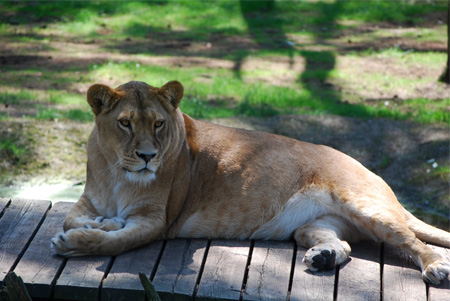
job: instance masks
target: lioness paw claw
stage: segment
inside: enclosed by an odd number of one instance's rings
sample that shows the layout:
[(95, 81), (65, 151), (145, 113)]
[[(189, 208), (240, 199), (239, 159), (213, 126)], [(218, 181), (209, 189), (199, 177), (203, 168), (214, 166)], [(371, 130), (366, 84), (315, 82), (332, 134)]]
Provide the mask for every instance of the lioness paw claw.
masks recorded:
[(52, 238), (51, 243), (51, 248), (58, 254), (63, 256), (67, 256), (71, 254), (72, 253), (70, 247), (65, 243), (67, 243), (67, 239), (66, 234), (62, 232), (57, 234)]
[(58, 235), (58, 238), (64, 242), (66, 241), (65, 235), (66, 234), (62, 233)]

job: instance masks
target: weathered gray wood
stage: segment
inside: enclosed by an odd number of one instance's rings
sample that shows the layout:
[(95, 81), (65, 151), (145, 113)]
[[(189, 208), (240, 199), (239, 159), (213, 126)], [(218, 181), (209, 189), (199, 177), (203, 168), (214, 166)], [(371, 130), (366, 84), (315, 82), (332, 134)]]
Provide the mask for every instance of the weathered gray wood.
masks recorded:
[(136, 249), (117, 256), (108, 275), (103, 284), (101, 296), (103, 300), (144, 300), (145, 294), (144, 288), (139, 277), (139, 272), (143, 273), (149, 277), (152, 273), (154, 269), (164, 241), (156, 241), (141, 248)]
[(250, 248), (250, 241), (218, 240), (213, 240), (211, 244), (205, 264), (197, 293), (197, 300), (212, 299), (221, 300), (239, 300), (243, 282), (243, 278), (245, 273), (247, 260)]
[(207, 246), (207, 240), (194, 239), (188, 240), (180, 239), (168, 240), (166, 246), (155, 276), (153, 280), (153, 284), (161, 298), (168, 298), (172, 297), (178, 300), (191, 300), (195, 289), (199, 273)]
[(10, 199), (6, 198), (0, 198), (0, 219), (1, 217), (3, 213), (3, 212), (10, 202)]
[(400, 249), (388, 244), (385, 244), (384, 249), (383, 283), (383, 296), (384, 300), (401, 300), (410, 301), (419, 300), (423, 301), (427, 299), (426, 292), (426, 286), (422, 279), (420, 268), (416, 266), (409, 256), (405, 252)]
[(246, 288), (243, 297), (244, 300), (283, 300), (287, 299), (294, 249), (294, 242), (256, 241), (253, 250), (247, 279)]
[(17, 275), (21, 276), (32, 298), (51, 298), (51, 285), (64, 260), (63, 257), (57, 255), (51, 250), (50, 245), (51, 239), (57, 232), (62, 231), (63, 220), (74, 203), (64, 202), (54, 204), (36, 235), (15, 269), (14, 270)]
[(351, 245), (352, 249), (351, 260), (340, 268), (339, 273), (339, 280), (337, 294), (337, 299), (346, 301), (351, 300), (380, 300), (381, 285), (380, 280), (380, 245), (372, 241), (367, 241), (365, 242)]
[(51, 201), (25, 200), (18, 199), (13, 201), (6, 210), (0, 221), (0, 283), (1, 285), (9, 270), (13, 267), (19, 256), (23, 252), (26, 245), (29, 242), (51, 205)]
[(87, 256), (85, 257), (75, 257), (69, 258), (65, 267), (56, 284), (54, 297), (57, 299), (86, 300), (98, 300), (99, 294), (99, 289), (106, 270), (112, 259), (112, 257), (106, 256)]
[[(450, 281), (447, 276), (447, 279), (443, 280), (440, 285), (436, 286), (434, 285), (430, 285), (429, 290), (429, 300), (432, 301), (446, 301), (450, 300)], [(431, 248), (435, 250), (443, 256), (443, 258), (447, 260), (447, 262), (450, 262), (450, 249), (446, 249), (441, 247), (430, 245)]]
[(336, 269), (313, 273), (309, 271), (302, 260), (306, 252), (306, 248), (298, 247), (297, 252), (294, 272), (291, 290), (291, 295), (290, 300), (294, 301), (301, 300), (333, 300), (333, 299)]

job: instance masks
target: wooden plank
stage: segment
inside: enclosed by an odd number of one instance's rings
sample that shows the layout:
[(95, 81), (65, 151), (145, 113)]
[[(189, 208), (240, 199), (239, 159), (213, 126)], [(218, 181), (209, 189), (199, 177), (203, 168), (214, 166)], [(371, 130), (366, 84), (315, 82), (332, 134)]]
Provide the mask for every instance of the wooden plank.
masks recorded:
[(154, 278), (153, 283), (159, 295), (162, 299), (166, 298), (180, 300), (191, 300), (196, 286), (199, 273), (203, 262), (204, 254), (207, 248), (208, 240), (194, 239), (188, 240), (182, 239), (168, 240), (165, 249)]
[(10, 199), (6, 198), (0, 198), (0, 218), (2, 217), (5, 209), (9, 204), (10, 203)]
[(336, 271), (335, 269), (327, 271), (317, 272), (313, 273), (308, 270), (305, 264), (302, 260), (307, 250), (301, 247), (298, 247), (296, 256), (296, 260), (292, 283), (290, 300), (333, 300)]
[(426, 292), (426, 286), (422, 279), (421, 271), (419, 267), (417, 267), (408, 255), (400, 249), (388, 244), (384, 244), (384, 251), (383, 282), (383, 298), (386, 300), (401, 300), (410, 301), (419, 300), (423, 301), (427, 299)]
[(21, 277), (25, 284), (29, 293), (32, 298), (51, 298), (51, 286), (56, 274), (63, 264), (64, 258), (55, 254), (50, 248), (50, 243), (51, 239), (57, 232), (62, 230), (63, 221), (67, 213), (73, 205), (73, 203), (65, 202), (61, 202), (53, 205), (45, 220), (17, 266), (14, 270), (17, 275)]
[(294, 250), (294, 242), (256, 241), (253, 250), (247, 280), (246, 288), (243, 297), (244, 300), (286, 300), (288, 295), (290, 275), (291, 275), (292, 261)]
[[(442, 281), (440, 285), (436, 286), (434, 285), (430, 285), (429, 288), (429, 300), (432, 301), (446, 301), (450, 300), (450, 281), (447, 276), (447, 278), (446, 279)], [(444, 248), (431, 245), (429, 245), (431, 248), (435, 250), (443, 256), (443, 258), (447, 260), (447, 262), (450, 262), (450, 249), (446, 249)]]
[(54, 298), (56, 299), (73, 300), (98, 300), (100, 286), (106, 271), (111, 263), (112, 257), (106, 256), (88, 256), (84, 257), (75, 257), (69, 258), (63, 271), (56, 283)]
[(220, 300), (238, 300), (240, 296), (250, 248), (250, 241), (220, 240), (213, 240), (211, 244), (205, 264), (197, 293), (197, 300), (213, 299)]
[(380, 244), (372, 241), (367, 241), (365, 242), (351, 245), (352, 249), (351, 260), (342, 266), (339, 271), (339, 277), (337, 295), (337, 299), (346, 301), (353, 300), (380, 300), (381, 289), (380, 268)]
[(29, 200), (18, 199), (13, 201), (6, 210), (0, 221), (0, 284), (2, 284), (7, 273), (11, 270), (28, 243), (39, 226), (46, 213), (51, 205), (51, 201)]
[(140, 248), (127, 252), (116, 257), (111, 269), (103, 283), (101, 296), (102, 300), (144, 300), (145, 296), (145, 292), (143, 287), (139, 278), (139, 272), (143, 273), (149, 277), (155, 268), (161, 249), (163, 245), (163, 241), (156, 241), (141, 248)]

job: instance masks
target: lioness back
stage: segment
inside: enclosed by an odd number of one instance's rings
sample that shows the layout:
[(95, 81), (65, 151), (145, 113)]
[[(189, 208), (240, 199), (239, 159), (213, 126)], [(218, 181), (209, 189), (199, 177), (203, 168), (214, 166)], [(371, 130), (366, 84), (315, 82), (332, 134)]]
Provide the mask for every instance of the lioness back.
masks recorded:
[[(345, 190), (347, 185), (354, 186), (364, 189), (364, 179), (371, 176), (377, 184), (383, 186), (384, 182), (375, 175), (359, 171), (363, 166), (353, 159), (335, 150), (325, 146), (312, 144), (273, 134), (230, 128), (195, 120), (185, 115), (185, 120), (189, 146), (194, 158), (191, 174), (192, 182), (188, 200), (196, 204), (176, 236), (183, 237), (204, 237), (284, 239), (288, 239), (296, 228), (332, 210), (333, 204), (340, 196), (330, 193), (334, 189)], [(341, 173), (353, 169), (353, 174)], [(331, 180), (336, 176), (340, 181)]]

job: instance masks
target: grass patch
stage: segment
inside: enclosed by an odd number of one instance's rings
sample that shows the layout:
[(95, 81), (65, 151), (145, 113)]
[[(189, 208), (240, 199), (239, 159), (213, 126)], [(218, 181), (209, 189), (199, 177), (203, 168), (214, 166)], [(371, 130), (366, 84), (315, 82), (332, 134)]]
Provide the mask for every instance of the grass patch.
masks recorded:
[(26, 169), (27, 165), (33, 160), (32, 155), (33, 153), (32, 140), (27, 133), (24, 133), (22, 124), (13, 126), (8, 125), (0, 129), (0, 183), (5, 178), (9, 178), (22, 169)]
[(410, 112), (414, 120), (424, 123), (450, 123), (450, 98), (445, 99), (441, 100), (431, 100), (423, 98), (418, 98), (416, 99), (406, 100), (402, 105), (402, 110)]
[[(228, 35), (246, 34), (249, 30), (255, 37), (264, 39), (264, 29), (281, 30), (289, 34), (298, 33), (302, 31), (316, 31), (324, 26), (332, 26), (337, 20), (357, 20), (367, 22), (393, 22), (417, 24), (423, 21), (422, 15), (430, 12), (443, 11), (447, 9), (445, 1), (417, 2), (372, 0), (369, 5), (363, 1), (243, 1), (217, 0), (212, 2), (206, 1), (48, 1), (18, 3), (14, 1), (3, 1), (1, 5), (2, 11), (7, 12), (4, 23), (0, 24), (0, 33), (11, 30), (6, 24), (52, 24), (48, 26), (35, 26), (32, 30), (36, 33), (46, 35), (62, 33), (81, 38), (101, 37), (111, 39), (128, 37), (143, 38), (151, 32), (166, 32), (170, 30), (184, 33), (193, 39), (204, 40), (213, 32)], [(320, 34), (328, 36), (329, 32), (324, 31)], [(304, 18), (299, 18), (300, 13)]]
[(369, 5), (364, 1), (342, 1), (342, 10), (340, 15), (342, 19), (359, 20), (367, 22), (372, 22), (387, 21), (412, 24), (416, 24), (422, 22), (425, 14), (438, 11), (445, 11), (448, 7), (445, 1), (432, 1), (428, 2), (424, 1), (415, 2), (403, 1), (394, 1), (372, 0)]
[(0, 92), (0, 103), (5, 105), (16, 104), (21, 103), (21, 102), (35, 99), (35, 95), (27, 91), (19, 91), (15, 93), (5, 92)]
[[(0, 103), (20, 105), (30, 101), (39, 104), (35, 118), (42, 120), (64, 119), (84, 121), (93, 119), (82, 95), (66, 92), (75, 83), (88, 86), (94, 82), (111, 82), (119, 84), (129, 80), (142, 80), (157, 87), (174, 78), (185, 85), (186, 96), (181, 108), (197, 118), (214, 118), (234, 115), (253, 116), (269, 116), (288, 113), (333, 114), (366, 118), (380, 117), (396, 119), (410, 119), (425, 123), (448, 122), (447, 99), (434, 104), (425, 100), (409, 99), (394, 107), (361, 101), (361, 91), (381, 89), (389, 94), (397, 89), (412, 90), (417, 86), (434, 81), (432, 77), (412, 78), (398, 74), (386, 74), (375, 71), (362, 74), (338, 66), (339, 52), (327, 45), (328, 49), (310, 50), (309, 46), (336, 35), (341, 30), (375, 22), (389, 22), (410, 26), (423, 22), (426, 14), (439, 12), (448, 7), (443, 1), (414, 2), (373, 0), (369, 5), (362, 1), (257, 1), (219, 0), (214, 2), (204, 1), (51, 1), (19, 3), (15, 1), (3, 1), (0, 8), (6, 13), (0, 25), (0, 34), (22, 33), (15, 36), (16, 47), (24, 43), (38, 43), (48, 51), (57, 51), (48, 45), (54, 39), (89, 42), (102, 41), (104, 49), (122, 50), (116, 46), (126, 40), (145, 45), (152, 39), (160, 43), (173, 39), (184, 40), (194, 43), (220, 40), (224, 37), (248, 37), (256, 46), (225, 50), (219, 54), (212, 54), (234, 62), (251, 58), (304, 58), (304, 69), (293, 83), (281, 87), (259, 79), (295, 74), (293, 70), (284, 71), (267, 69), (263, 66), (247, 70), (236, 70), (200, 67), (148, 66), (138, 62), (94, 64), (87, 66), (65, 67), (63, 71), (41, 68), (18, 70), (7, 67), (0, 79), (19, 92), (0, 92)], [(378, 58), (392, 60), (393, 64), (439, 69), (445, 64), (445, 54), (429, 52), (405, 52), (397, 46), (388, 49), (360, 51), (344, 54), (350, 59)], [(405, 38), (437, 39), (436, 29), (427, 27), (418, 34), (414, 31), (398, 32)], [(366, 38), (385, 38), (395, 35), (383, 28), (367, 34)], [(40, 89), (21, 90), (23, 82), (51, 82)], [(296, 48), (285, 43), (292, 37), (307, 40), (305, 48)], [(152, 54), (148, 47), (142, 46), (135, 51), (144, 57)], [(355, 95), (349, 95), (345, 89), (346, 84), (351, 86)], [(207, 51), (193, 56), (208, 56)], [(437, 32), (442, 33), (444, 26), (440, 25)]]
[(38, 106), (38, 112), (33, 118), (40, 120), (54, 121), (57, 120), (69, 120), (83, 122), (89, 122), (94, 120), (94, 116), (91, 110), (88, 111), (79, 109), (74, 109), (62, 110), (54, 108), (47, 108)]
[(428, 51), (424, 52), (416, 52), (413, 50), (403, 50), (397, 46), (391, 48), (376, 50), (370, 49), (360, 52), (352, 52), (348, 55), (352, 55), (360, 57), (368, 57), (383, 58), (394, 59), (398, 61), (398, 63), (409, 65), (420, 65), (421, 67), (432, 68), (437, 68), (441, 69), (445, 65), (446, 59), (446, 54), (441, 52)]
[[(104, 78), (119, 83), (123, 76), (133, 80), (140, 80), (155, 86), (160, 86), (171, 80), (179, 80), (185, 87), (186, 96), (181, 105), (182, 110), (196, 118), (211, 118), (226, 117), (234, 115), (251, 116), (272, 116), (278, 114), (295, 113), (318, 114), (332, 114), (355, 117), (368, 118), (387, 118), (401, 120), (410, 119), (424, 123), (432, 123), (449, 122), (447, 109), (450, 104), (448, 99), (437, 101), (432, 101), (425, 99), (411, 99), (396, 103), (396, 106), (386, 106), (385, 102), (370, 104), (341, 102), (336, 92), (324, 90), (320, 84), (330, 77), (338, 77), (343, 76), (336, 71), (331, 72), (319, 68), (302, 74), (302, 80), (308, 83), (299, 83), (294, 87), (286, 87), (274, 86), (269, 83), (249, 83), (236, 78), (231, 70), (221, 69), (195, 68), (185, 68), (153, 66), (142, 65), (138, 63), (118, 63), (110, 62), (94, 67), (92, 76), (98, 80)], [(379, 83), (383, 81), (391, 85), (407, 85), (409, 80), (395, 77), (387, 77), (377, 78), (378, 75), (370, 74), (371, 80)], [(198, 80), (204, 78), (203, 74), (209, 74), (205, 82)], [(317, 60), (327, 62), (326, 58), (318, 56)]]
[(7, 138), (0, 140), (0, 151), (6, 153), (7, 156), (12, 157), (13, 157), (15, 161), (20, 161), (20, 159), (26, 155), (28, 151), (26, 148), (17, 143), (18, 139), (13, 137), (9, 137), (11, 138)]

